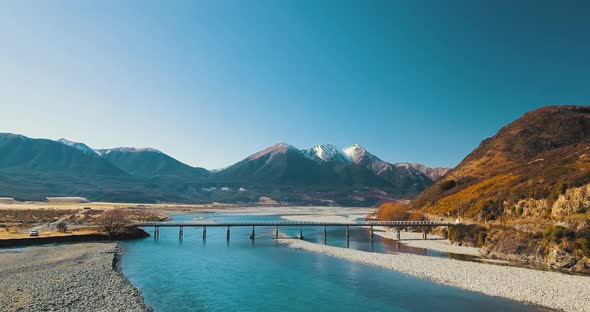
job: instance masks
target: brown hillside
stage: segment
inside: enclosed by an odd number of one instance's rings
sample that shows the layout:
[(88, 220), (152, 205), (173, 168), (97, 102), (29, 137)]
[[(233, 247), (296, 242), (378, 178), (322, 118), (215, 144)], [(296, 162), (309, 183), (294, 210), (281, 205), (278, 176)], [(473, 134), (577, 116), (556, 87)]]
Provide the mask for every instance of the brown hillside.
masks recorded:
[(553, 201), (569, 187), (581, 186), (590, 182), (590, 106), (550, 106), (531, 111), (503, 128), (493, 137), (485, 140), (456, 167), (417, 197), (412, 203), (412, 208), (424, 209), (428, 213), (443, 214), (450, 213), (478, 219), (492, 220), (504, 214), (504, 209), (511, 207), (520, 200), (529, 198)]

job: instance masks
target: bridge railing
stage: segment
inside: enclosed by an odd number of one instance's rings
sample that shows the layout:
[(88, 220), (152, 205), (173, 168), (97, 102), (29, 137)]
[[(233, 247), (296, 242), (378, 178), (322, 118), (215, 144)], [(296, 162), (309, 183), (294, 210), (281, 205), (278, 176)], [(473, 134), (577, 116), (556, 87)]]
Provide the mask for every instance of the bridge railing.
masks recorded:
[(219, 222), (211, 221), (189, 222), (173, 222), (167, 221), (165, 222), (147, 222), (134, 224), (135, 226), (142, 227), (165, 226), (447, 226), (454, 225), (455, 223), (440, 221), (369, 221), (347, 222), (329, 222), (307, 221), (241, 221)]

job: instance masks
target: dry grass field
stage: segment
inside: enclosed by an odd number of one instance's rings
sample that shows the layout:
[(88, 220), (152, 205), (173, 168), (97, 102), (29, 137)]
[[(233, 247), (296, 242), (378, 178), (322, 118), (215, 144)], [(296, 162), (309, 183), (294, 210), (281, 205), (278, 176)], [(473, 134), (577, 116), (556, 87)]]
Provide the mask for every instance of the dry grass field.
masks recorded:
[[(39, 237), (68, 236), (75, 235), (94, 234), (99, 232), (100, 226), (97, 221), (103, 212), (116, 209), (122, 210), (131, 222), (154, 221), (161, 221), (167, 218), (163, 211), (194, 211), (214, 208), (214, 205), (192, 205), (158, 204), (118, 203), (94, 202), (86, 202), (77, 198), (53, 198), (45, 202), (19, 202), (12, 199), (3, 198), (0, 202), (0, 239), (8, 239), (29, 237), (29, 230), (36, 229), (39, 233)], [(67, 224), (68, 231), (64, 232), (57, 231), (56, 225), (61, 222)]]

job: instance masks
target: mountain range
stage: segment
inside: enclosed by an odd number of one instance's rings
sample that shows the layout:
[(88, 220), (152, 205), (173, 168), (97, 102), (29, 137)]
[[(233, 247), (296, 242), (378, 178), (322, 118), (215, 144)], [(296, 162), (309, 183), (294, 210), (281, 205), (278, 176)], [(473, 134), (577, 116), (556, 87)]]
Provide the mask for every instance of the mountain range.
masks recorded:
[(259, 197), (268, 197), (280, 201), (293, 203), (334, 204), (374, 204), (383, 200), (407, 199), (415, 196), (446, 172), (446, 168), (429, 168), (421, 164), (398, 163), (394, 164), (383, 161), (356, 144), (343, 150), (329, 144), (318, 145), (303, 151), (287, 143), (279, 143), (249, 156), (237, 163), (220, 170), (209, 171), (203, 168), (189, 166), (158, 150), (151, 148), (122, 147), (109, 149), (94, 149), (83, 143), (60, 139), (56, 141), (30, 138), (18, 134), (1, 133), (0, 138), (0, 196), (37, 200), (49, 196), (80, 196), (95, 200), (127, 201), (228, 202), (256, 202)]

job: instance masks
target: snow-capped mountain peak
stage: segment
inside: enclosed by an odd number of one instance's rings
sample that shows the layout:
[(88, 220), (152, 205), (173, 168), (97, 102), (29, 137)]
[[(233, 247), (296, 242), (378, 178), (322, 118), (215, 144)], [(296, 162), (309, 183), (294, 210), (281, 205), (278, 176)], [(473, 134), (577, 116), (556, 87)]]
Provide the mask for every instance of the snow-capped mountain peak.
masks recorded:
[(344, 149), (343, 152), (351, 159), (356, 163), (360, 162), (367, 152), (363, 147), (358, 144), (355, 144), (351, 146)]
[(344, 149), (344, 153), (350, 157), (354, 163), (365, 167), (377, 174), (381, 174), (386, 171), (391, 170), (392, 164), (389, 163), (382, 160), (376, 156), (370, 153), (357, 143), (353, 145)]
[(348, 162), (352, 162), (351, 158), (334, 145), (330, 144), (320, 144), (322, 145), (317, 145), (305, 151), (304, 151), (310, 158), (321, 161), (328, 162), (326, 161)]
[(81, 151), (85, 153), (97, 154), (99, 153), (85, 144), (84, 143), (76, 142), (71, 141), (64, 138), (62, 138), (56, 141), (56, 142), (72, 147)]

